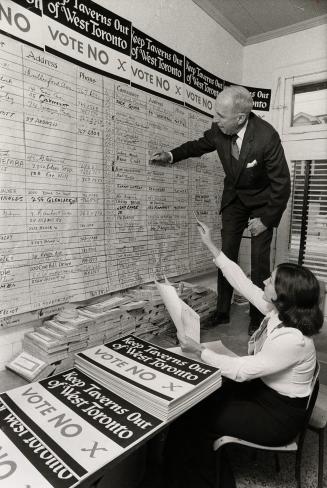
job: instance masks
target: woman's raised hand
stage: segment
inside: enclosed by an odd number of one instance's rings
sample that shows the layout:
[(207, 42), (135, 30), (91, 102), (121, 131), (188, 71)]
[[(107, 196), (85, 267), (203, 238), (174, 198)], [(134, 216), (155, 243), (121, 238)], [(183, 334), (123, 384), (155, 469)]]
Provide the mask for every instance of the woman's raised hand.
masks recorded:
[(203, 243), (208, 246), (208, 245), (212, 244), (211, 235), (211, 231), (209, 227), (204, 223), (203, 222), (198, 220), (197, 225), (200, 236)]
[(200, 354), (203, 348), (200, 343), (198, 343), (191, 338), (185, 335), (183, 335), (177, 334), (180, 344), (180, 346), (183, 352), (193, 353)]
[(199, 233), (202, 241), (208, 248), (212, 254), (216, 257), (220, 254), (221, 250), (216, 247), (211, 238), (211, 231), (209, 227), (204, 223), (203, 222), (198, 220), (197, 223)]

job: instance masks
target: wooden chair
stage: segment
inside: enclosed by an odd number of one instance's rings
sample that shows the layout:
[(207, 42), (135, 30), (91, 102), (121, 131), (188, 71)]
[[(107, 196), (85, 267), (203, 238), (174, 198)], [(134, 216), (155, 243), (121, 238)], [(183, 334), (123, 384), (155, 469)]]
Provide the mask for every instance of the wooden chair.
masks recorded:
[[(277, 446), (268, 446), (254, 443), (232, 436), (223, 436), (215, 440), (213, 446), (214, 451), (218, 451), (223, 446), (227, 444), (238, 444), (261, 450), (270, 451), (274, 452), (275, 456), (276, 470), (280, 472), (280, 467), (278, 455), (279, 452), (287, 452), (292, 451), (296, 452), (295, 471), (295, 477), (297, 485), (297, 488), (301, 488), (301, 462), (304, 439), (317, 398), (319, 389), (319, 363), (317, 362), (314, 376), (312, 382), (311, 394), (308, 400), (306, 414), (302, 429), (294, 440), (288, 444)], [(323, 450), (320, 449), (319, 455), (318, 478), (318, 488), (322, 488), (323, 468)], [(324, 430), (319, 429), (319, 441), (323, 443), (323, 434)], [(319, 445), (321, 447), (320, 442)]]
[(324, 432), (326, 427), (327, 421), (327, 405), (323, 405), (319, 402), (319, 396), (317, 401), (312, 413), (309, 423), (309, 429), (317, 433), (319, 437), (318, 452), (318, 481), (317, 488), (323, 488), (323, 479), (324, 457)]

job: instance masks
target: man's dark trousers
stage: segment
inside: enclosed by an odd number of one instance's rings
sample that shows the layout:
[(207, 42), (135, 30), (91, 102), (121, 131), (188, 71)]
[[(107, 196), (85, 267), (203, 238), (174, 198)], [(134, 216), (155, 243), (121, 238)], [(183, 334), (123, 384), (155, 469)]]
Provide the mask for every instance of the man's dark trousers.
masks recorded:
[[(244, 206), (240, 200), (237, 198), (222, 210), (222, 228), (221, 232), (222, 238), (222, 250), (226, 256), (237, 263), (241, 240), (244, 231), (247, 227), (249, 218), (260, 217), (260, 208), (250, 209)], [(269, 228), (257, 236), (251, 236), (251, 279), (255, 285), (263, 289), (263, 281), (267, 279), (270, 275), (270, 249), (273, 233), (273, 229)], [(224, 313), (229, 315), (231, 301), (233, 290), (226, 279), (223, 276), (220, 270), (218, 270), (218, 284), (217, 313)], [(257, 326), (262, 321), (263, 316), (254, 306), (250, 305), (250, 316), (251, 324)]]

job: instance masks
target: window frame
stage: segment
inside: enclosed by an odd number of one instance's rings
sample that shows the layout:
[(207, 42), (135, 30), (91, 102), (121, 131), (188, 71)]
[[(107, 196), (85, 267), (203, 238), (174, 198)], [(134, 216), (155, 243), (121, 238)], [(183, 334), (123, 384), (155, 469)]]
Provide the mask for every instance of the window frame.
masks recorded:
[(310, 138), (316, 138), (320, 132), (320, 138), (327, 129), (327, 123), (325, 123), (314, 125), (305, 125), (293, 126), (292, 123), (293, 114), (294, 86), (300, 86), (314, 84), (323, 82), (327, 82), (327, 70), (322, 70), (322, 71), (315, 73), (293, 75), (291, 76), (285, 77), (284, 84), (285, 88), (284, 95), (284, 107), (282, 123), (282, 135), (287, 136), (291, 139), (296, 138), (301, 134), (305, 134)]
[[(291, 121), (290, 112), (292, 109), (292, 100), (290, 97), (292, 93), (293, 85), (312, 82), (313, 83), (325, 80), (327, 73), (327, 56), (314, 59), (302, 63), (290, 64), (278, 67), (273, 73), (272, 100), (270, 110), (267, 118), (279, 133), (291, 174), (292, 172), (292, 160), (322, 159), (326, 159), (327, 149), (327, 126), (322, 123), (318, 131), (316, 126), (300, 126), (294, 127), (290, 126)], [(276, 239), (272, 251), (272, 265), (274, 266), (281, 262), (290, 261), (289, 245), (289, 237), (292, 199), (290, 197), (287, 208), (283, 214), (281, 221), (276, 231)], [(290, 122), (285, 125), (286, 121)]]

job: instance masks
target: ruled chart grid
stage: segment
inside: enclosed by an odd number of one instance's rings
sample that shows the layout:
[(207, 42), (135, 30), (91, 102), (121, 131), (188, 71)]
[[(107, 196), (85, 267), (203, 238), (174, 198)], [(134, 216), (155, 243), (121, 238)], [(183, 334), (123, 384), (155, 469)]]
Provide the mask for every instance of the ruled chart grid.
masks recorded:
[(0, 318), (70, 301), (84, 300), (160, 278), (201, 271), (212, 266), (211, 258), (200, 242), (193, 216), (193, 210), (214, 229), (214, 239), (219, 242), (220, 232), (218, 210), (224, 177), (215, 153), (180, 163), (171, 167), (162, 167), (149, 164), (150, 155), (159, 150), (168, 150), (188, 140), (200, 137), (211, 124), (211, 119), (172, 102), (118, 81), (81, 68), (60, 58), (32, 48), (2, 36), (0, 49)]

